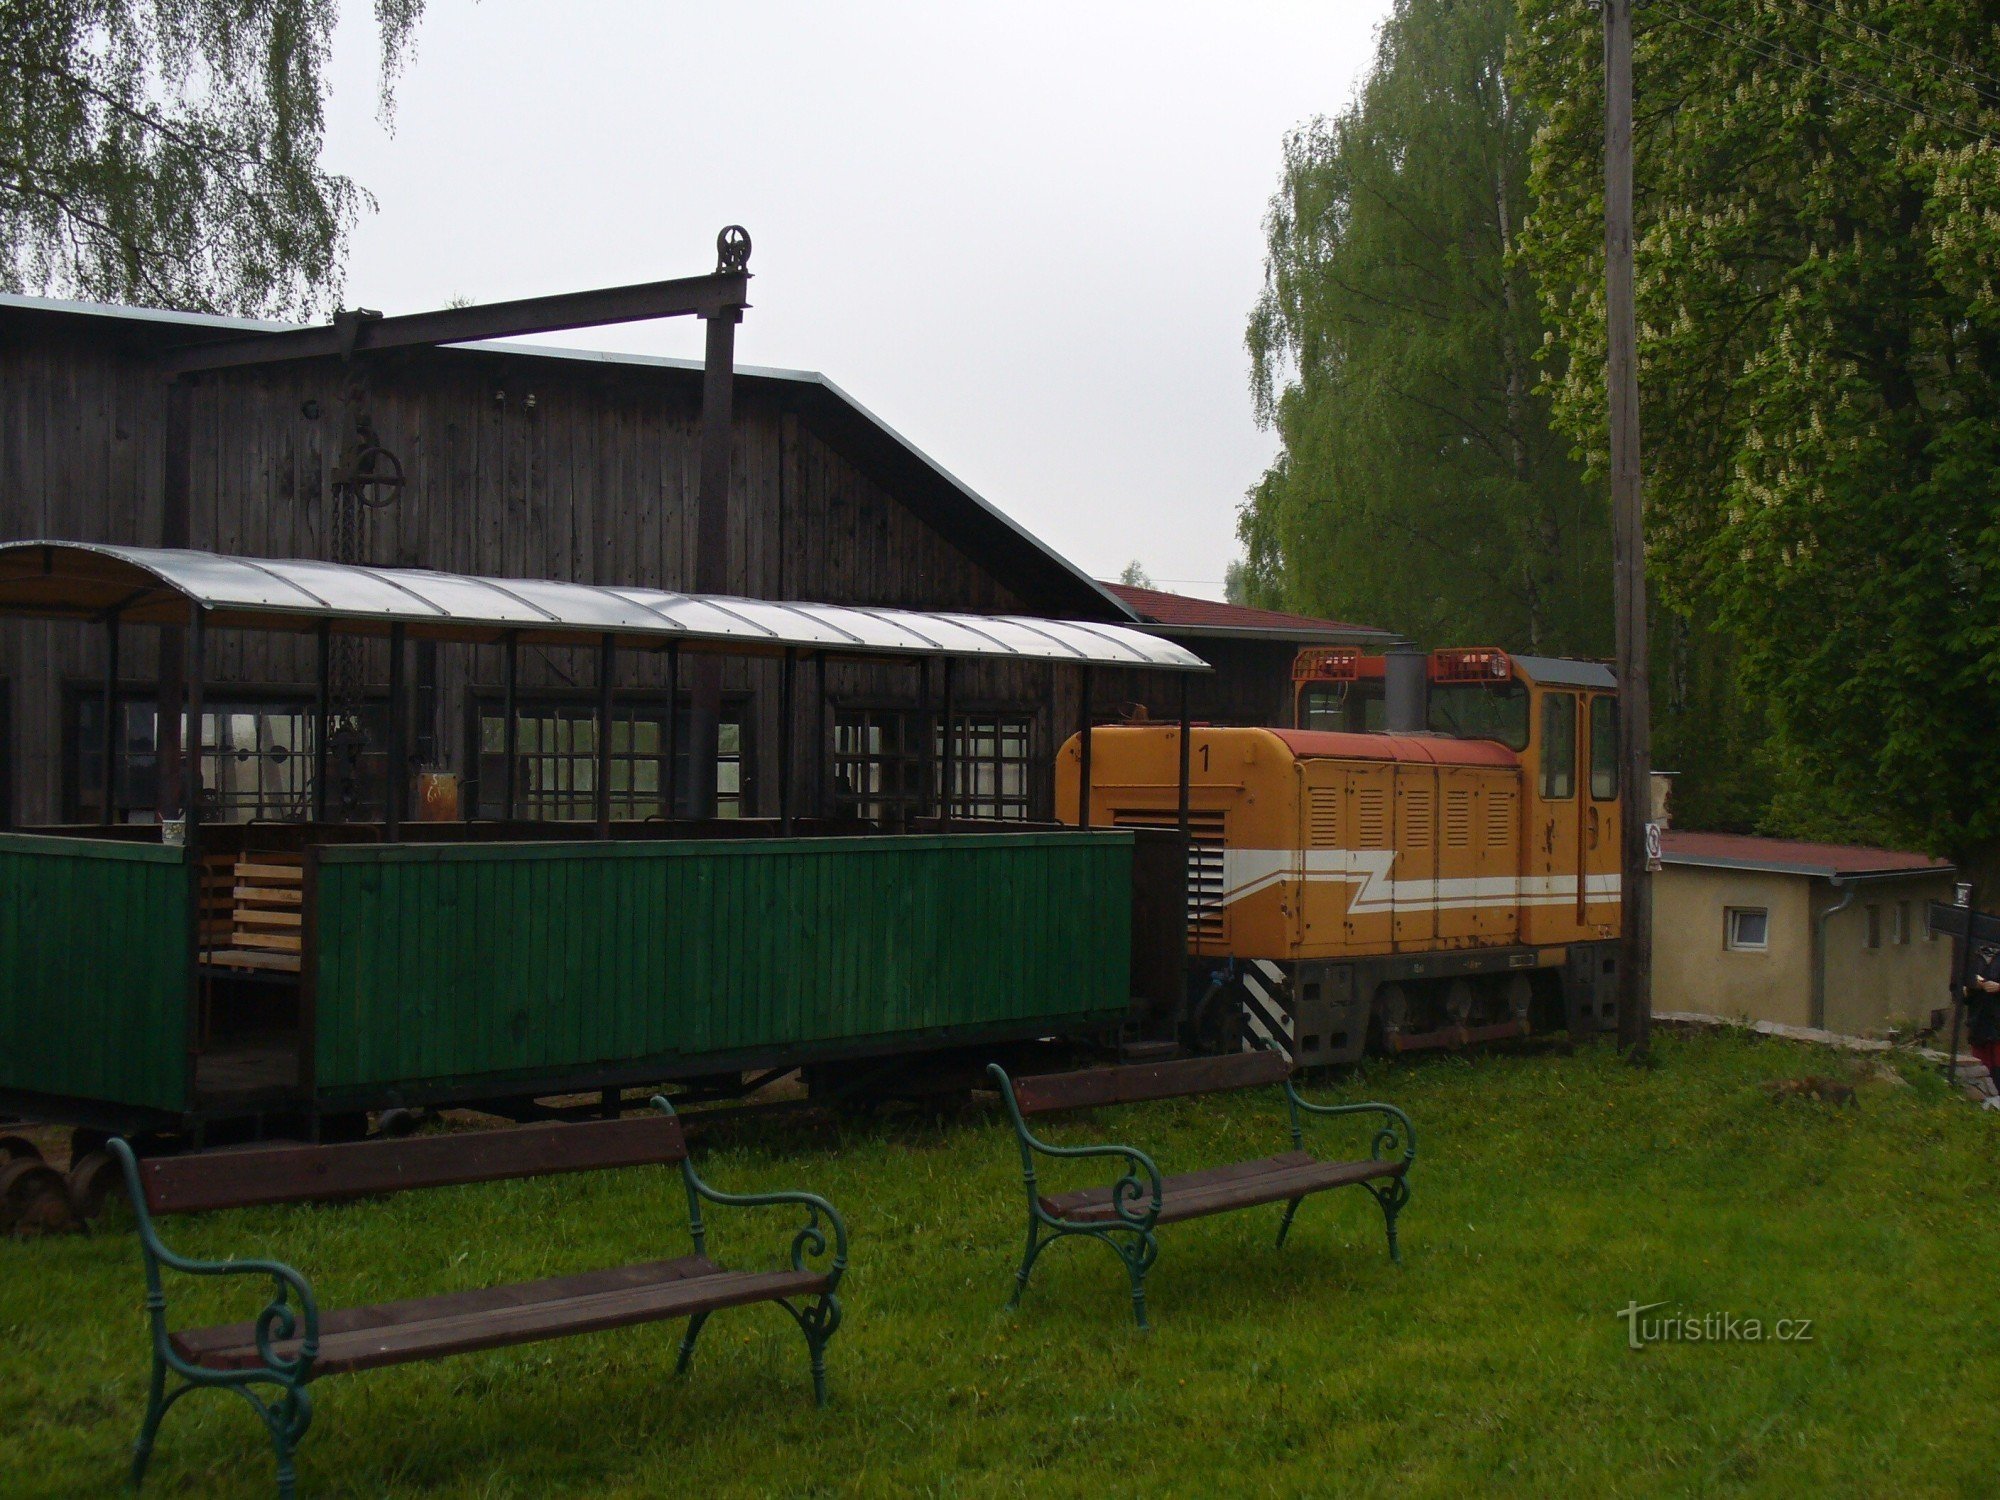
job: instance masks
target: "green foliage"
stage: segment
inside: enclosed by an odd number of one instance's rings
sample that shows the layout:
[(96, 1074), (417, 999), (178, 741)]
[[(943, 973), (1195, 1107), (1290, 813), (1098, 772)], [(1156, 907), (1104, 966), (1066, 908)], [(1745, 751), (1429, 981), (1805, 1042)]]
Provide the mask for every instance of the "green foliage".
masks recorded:
[(1153, 579), (1138, 559), (1132, 559), (1121, 572), (1119, 582), (1125, 586), (1152, 589), (1155, 585)]
[[(1789, 831), (1913, 841), (1961, 855), (2000, 836), (2000, 518), (2000, 153), (1987, 137), (2000, 123), (2000, 7), (1989, 0), (1871, 0), (1835, 7), (1813, 0), (1668, 0), (1640, 9), (1637, 42), (1637, 283), (1651, 575), (1667, 609), (1708, 621), (1734, 640), (1741, 698), (1764, 705), (1772, 735), (1760, 754), (1774, 789), (1765, 821)], [(1525, 0), (1513, 74), (1545, 121), (1534, 148), (1534, 212), (1522, 237), (1553, 332), (1546, 369), (1556, 420), (1600, 471), (1604, 461), (1601, 46), (1598, 10), (1587, 0)]]
[[(1001, 1312), (1021, 1246), (1021, 1179), (1010, 1130), (992, 1110), (950, 1125), (780, 1131), (772, 1118), (700, 1154), (703, 1174), (730, 1191), (809, 1185), (839, 1206), (854, 1235), (845, 1324), (829, 1350), (831, 1406), (815, 1411), (799, 1331), (772, 1306), (717, 1314), (687, 1379), (673, 1378), (676, 1323), (335, 1378), (315, 1387), (317, 1419), (301, 1450), (301, 1493), (316, 1496), (1268, 1496), (1990, 1494), (1993, 1469), (1991, 1204), (2000, 1187), (1992, 1120), (1944, 1093), (1935, 1072), (1862, 1084), (1856, 1108), (1769, 1099), (1760, 1081), (1841, 1071), (1825, 1051), (1738, 1036), (1664, 1037), (1656, 1071), (1627, 1067), (1612, 1048), (1387, 1064), (1315, 1098), (1386, 1098), (1411, 1112), (1422, 1142), (1399, 1268), (1388, 1262), (1374, 1202), (1354, 1188), (1308, 1200), (1283, 1251), (1272, 1248), (1281, 1206), (1165, 1227), (1149, 1288), (1154, 1333), (1134, 1333), (1124, 1272), (1099, 1244), (1061, 1244), (1046, 1254), (1019, 1314)], [(327, 1308), (685, 1254), (685, 1210), (671, 1174), (636, 1170), (489, 1184), (335, 1206), (254, 1210), (166, 1220), (168, 1243), (200, 1255), (274, 1253), (307, 1271)], [(146, 1343), (139, 1256), (115, 1220), (101, 1234), (0, 1245), (0, 1492), (12, 1496), (103, 1496), (117, 1490), (143, 1401)], [(1129, 1137), (1177, 1171), (1286, 1149), (1282, 1104), (1273, 1092), (1127, 1108), (1056, 1124), (1060, 1141)], [(167, 1418), (147, 1493), (260, 1498), (271, 1494), (269, 1444), (242, 1403), (213, 1392), (185, 1400)], [(1626, 1346), (1619, 1307), (1659, 1300), (1678, 1313), (1814, 1319), (1811, 1342)], [(789, 1219), (714, 1214), (716, 1258), (752, 1270), (779, 1260)], [(261, 1288), (170, 1280), (174, 1326), (253, 1316)], [(1326, 1122), (1310, 1140), (1334, 1154), (1361, 1145), (1360, 1125)], [(1050, 1191), (1105, 1181), (1051, 1176)]]
[[(339, 0), (0, 0), (0, 286), (11, 291), (49, 291), (164, 307), (248, 313), (311, 313), (337, 298), (345, 237), (366, 195), (347, 178), (320, 169), (326, 66)], [(423, 0), (374, 0), (382, 41), (381, 109), (387, 115), (393, 81)]]
[(1584, 485), (1534, 388), (1541, 319), (1527, 270), (1514, 259), (1514, 238), (1527, 207), (1527, 155), (1535, 120), (1503, 76), (1512, 0), (1400, 0), (1381, 31), (1375, 67), (1354, 106), (1287, 138), (1283, 182), (1267, 218), (1266, 287), (1248, 326), (1257, 412), (1282, 438), (1282, 453), (1252, 492), (1240, 518), (1253, 601), (1395, 628), (1432, 644), (1492, 642), (1541, 651), (1602, 654), (1610, 645), (1608, 533), (1601, 491)]

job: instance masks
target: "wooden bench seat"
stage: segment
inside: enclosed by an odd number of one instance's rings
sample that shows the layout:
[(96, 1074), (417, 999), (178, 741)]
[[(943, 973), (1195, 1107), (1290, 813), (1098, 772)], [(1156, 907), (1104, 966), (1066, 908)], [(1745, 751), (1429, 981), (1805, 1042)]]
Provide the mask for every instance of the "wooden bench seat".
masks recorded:
[[(1286, 1206), (1276, 1237), (1282, 1247), (1302, 1200), (1315, 1193), (1360, 1184), (1374, 1196), (1384, 1215), (1390, 1256), (1398, 1260), (1397, 1216), (1409, 1197), (1408, 1174), (1416, 1156), (1415, 1131), (1402, 1111), (1383, 1103), (1323, 1105), (1304, 1100), (1294, 1088), (1287, 1059), (1273, 1051), (1011, 1079), (997, 1063), (989, 1067), (1016, 1129), (1028, 1199), (1027, 1241), (1009, 1306), (1018, 1306), (1041, 1250), (1064, 1236), (1087, 1236), (1102, 1240), (1120, 1256), (1129, 1273), (1135, 1319), (1147, 1328), (1144, 1280), (1158, 1253), (1156, 1226), (1283, 1201)], [(1293, 1151), (1164, 1177), (1150, 1155), (1135, 1147), (1113, 1144), (1056, 1146), (1036, 1138), (1026, 1122), (1038, 1115), (1281, 1084), (1288, 1109)], [(1380, 1117), (1366, 1157), (1324, 1161), (1305, 1150), (1303, 1123), (1306, 1118), (1368, 1113)], [(1038, 1187), (1038, 1160), (1108, 1159), (1124, 1173), (1110, 1185), (1044, 1195)]]
[[(1161, 1207), (1155, 1223), (1173, 1223), (1237, 1209), (1284, 1201), (1327, 1189), (1398, 1175), (1405, 1169), (1400, 1161), (1320, 1161), (1303, 1150), (1265, 1159), (1161, 1178)], [(1049, 1216), (1079, 1223), (1116, 1222), (1112, 1188), (1091, 1188), (1039, 1200)]]
[[(321, 1316), (314, 1378), (674, 1318), (688, 1317), (781, 1298), (811, 1296), (829, 1291), (828, 1275), (813, 1271), (731, 1272), (699, 1256), (610, 1270), (333, 1311)], [(256, 1369), (265, 1362), (255, 1343), (255, 1323), (245, 1322), (176, 1332), (169, 1342), (189, 1363), (217, 1371)], [(301, 1339), (274, 1342), (273, 1352), (285, 1360), (299, 1355)]]
[[(278, 1450), (278, 1494), (290, 1498), (295, 1484), (294, 1454), (312, 1419), (307, 1385), (325, 1376), (674, 1319), (687, 1319), (676, 1369), (687, 1371), (704, 1321), (717, 1310), (775, 1302), (797, 1322), (807, 1341), (816, 1400), (825, 1403), (825, 1347), (841, 1322), (837, 1289), (848, 1257), (845, 1226), (829, 1204), (811, 1193), (726, 1194), (709, 1187), (694, 1171), (678, 1121), (664, 1098), (654, 1100), (658, 1113), (638, 1118), (310, 1146), (265, 1146), (140, 1161), (123, 1139), (108, 1146), (124, 1172), (145, 1262), (153, 1357), (149, 1402), (132, 1462), (131, 1483), (141, 1484), (161, 1420), (174, 1402), (194, 1388), (233, 1388), (252, 1397)], [(199, 1261), (177, 1255), (160, 1242), (154, 1216), (261, 1204), (328, 1201), (547, 1174), (649, 1165), (678, 1166), (688, 1201), (692, 1255), (322, 1312), (304, 1275), (278, 1260)], [(703, 1204), (750, 1208), (788, 1205), (805, 1213), (790, 1242), (789, 1267), (745, 1272), (717, 1265), (707, 1255)], [(180, 1329), (168, 1327), (164, 1273), (269, 1278), (269, 1302), (256, 1320)]]

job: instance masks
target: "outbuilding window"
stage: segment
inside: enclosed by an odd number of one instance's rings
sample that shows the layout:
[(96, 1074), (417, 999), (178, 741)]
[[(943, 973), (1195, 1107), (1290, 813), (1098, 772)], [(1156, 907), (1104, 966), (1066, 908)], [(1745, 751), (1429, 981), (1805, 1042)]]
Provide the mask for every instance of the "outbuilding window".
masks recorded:
[(1731, 907), (1725, 910), (1725, 945), (1728, 950), (1760, 952), (1768, 951), (1768, 908)]

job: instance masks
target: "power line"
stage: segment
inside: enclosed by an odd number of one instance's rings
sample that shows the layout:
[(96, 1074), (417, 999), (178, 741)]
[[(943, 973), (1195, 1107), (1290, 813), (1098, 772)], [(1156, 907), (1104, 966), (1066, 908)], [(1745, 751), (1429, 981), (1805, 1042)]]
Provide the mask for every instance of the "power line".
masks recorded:
[(1808, 74), (1823, 74), (1829, 86), (1872, 103), (1901, 109), (1918, 118), (1958, 132), (1979, 142), (1992, 143), (1995, 138), (1985, 131), (1968, 125), (1955, 115), (1945, 114), (1899, 95), (1884, 92), (1860, 78), (1776, 42), (1681, 5), (1674, 0), (1660, 0), (1684, 23), (1718, 41), (1734, 36), (1763, 60), (1796, 67)]
[[(1970, 76), (1965, 85), (1994, 103), (2000, 104), (2000, 95), (1981, 88), (1969, 79), (1978, 79), (2000, 88), (2000, 77), (1985, 72), (1967, 63), (1953, 59), (1879, 29), (1818, 0), (1795, 0), (1798, 4), (1831, 17), (1846, 25), (1914, 58), (1921, 58)], [(1860, 41), (1859, 37), (1850, 36), (1849, 40)]]

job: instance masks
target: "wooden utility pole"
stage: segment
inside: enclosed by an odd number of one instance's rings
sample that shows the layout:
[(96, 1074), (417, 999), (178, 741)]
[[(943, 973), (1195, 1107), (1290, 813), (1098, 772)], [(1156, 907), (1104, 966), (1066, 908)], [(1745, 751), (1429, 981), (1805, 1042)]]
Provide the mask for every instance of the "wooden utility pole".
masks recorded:
[(1613, 525), (1617, 664), (1620, 710), (1619, 754), (1623, 785), (1619, 1039), (1621, 1050), (1644, 1052), (1650, 1044), (1652, 912), (1648, 841), (1651, 819), (1650, 711), (1644, 524), (1641, 479), (1633, 257), (1633, 147), (1632, 0), (1602, 0), (1605, 44), (1605, 204), (1610, 493)]

